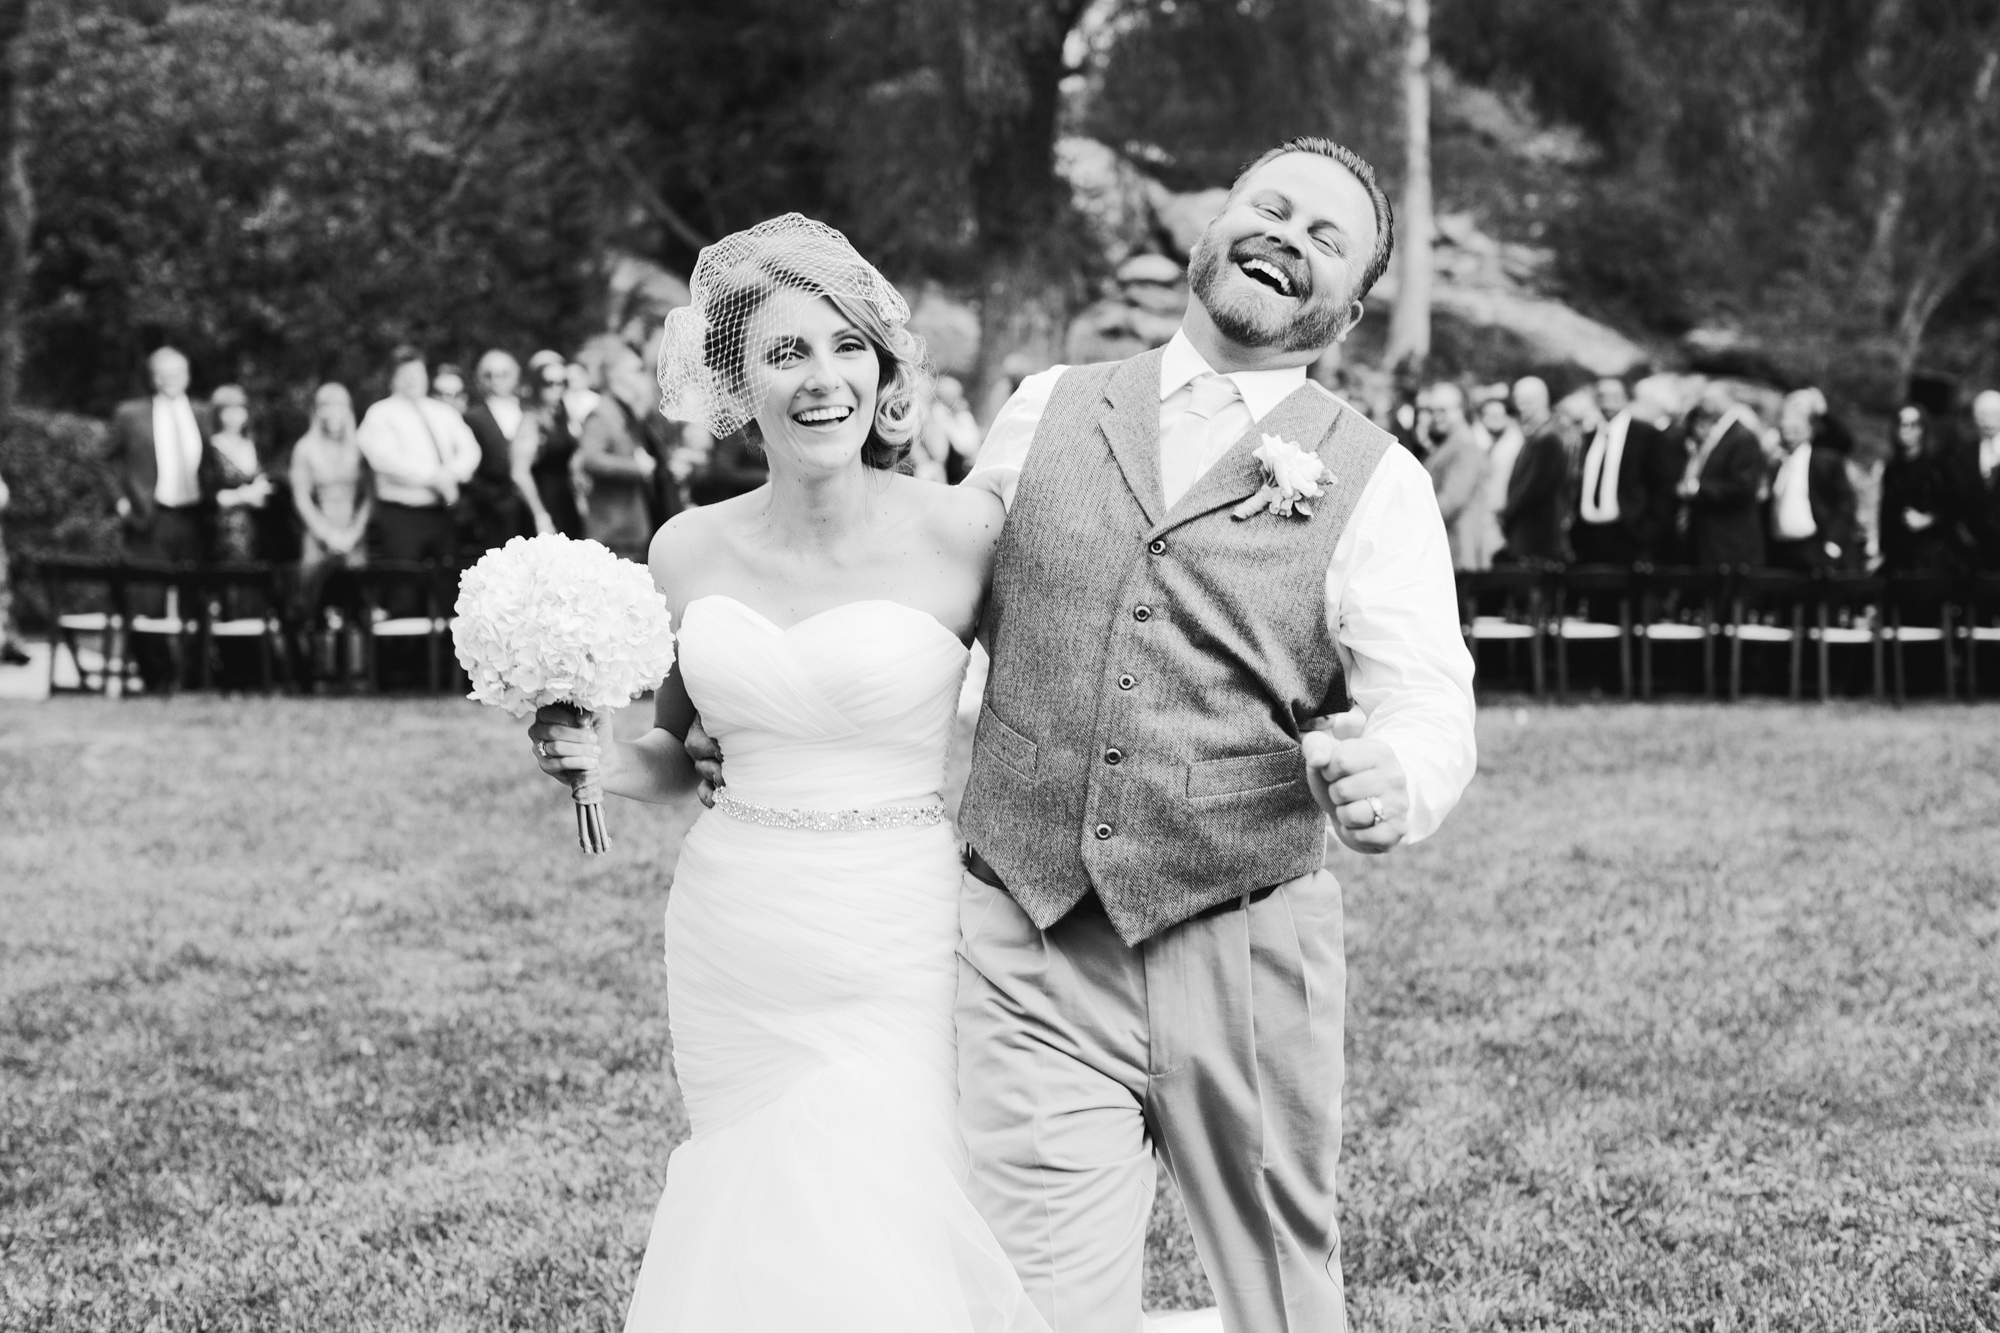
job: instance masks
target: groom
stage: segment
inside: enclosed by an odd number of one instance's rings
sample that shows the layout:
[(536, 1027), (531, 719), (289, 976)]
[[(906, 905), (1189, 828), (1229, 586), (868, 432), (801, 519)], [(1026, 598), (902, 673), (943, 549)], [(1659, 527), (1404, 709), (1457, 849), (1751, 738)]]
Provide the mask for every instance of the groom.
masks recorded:
[[(1472, 665), (1461, 641), (1447, 538), (1423, 467), (1362, 415), (1307, 380), (1306, 368), (1352, 329), (1391, 251), (1391, 212), (1365, 161), (1325, 139), (1297, 138), (1249, 166), (1193, 251), (1186, 322), (1167, 347), (1119, 363), (1054, 369), (1026, 380), (1000, 412), (967, 484), (992, 487), (1009, 506), (985, 626), (993, 660), (960, 818), (968, 849), (957, 1017), (961, 1114), (973, 1194), (1055, 1333), (1139, 1333), (1143, 1251), (1158, 1158), (1174, 1177), (1230, 1333), (1325, 1333), (1345, 1327), (1334, 1187), (1339, 1138), (1345, 977), (1340, 886), (1324, 868), (1326, 819), (1349, 848), (1378, 853), (1434, 832), (1474, 772)], [(1313, 718), (1340, 709), (1341, 681), (1368, 721), (1316, 733)]]

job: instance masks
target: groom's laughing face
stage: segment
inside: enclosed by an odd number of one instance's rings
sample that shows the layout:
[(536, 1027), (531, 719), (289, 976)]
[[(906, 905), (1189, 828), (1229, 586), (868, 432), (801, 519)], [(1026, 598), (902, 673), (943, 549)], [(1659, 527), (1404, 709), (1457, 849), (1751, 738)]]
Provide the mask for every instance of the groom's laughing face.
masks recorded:
[(1356, 292), (1377, 245), (1375, 208), (1367, 187), (1341, 163), (1316, 153), (1288, 152), (1258, 167), (1238, 183), (1221, 214), (1210, 223), (1195, 247), (1189, 270), (1190, 288), (1223, 335), (1242, 346), (1301, 352), (1325, 348), (1361, 317)]

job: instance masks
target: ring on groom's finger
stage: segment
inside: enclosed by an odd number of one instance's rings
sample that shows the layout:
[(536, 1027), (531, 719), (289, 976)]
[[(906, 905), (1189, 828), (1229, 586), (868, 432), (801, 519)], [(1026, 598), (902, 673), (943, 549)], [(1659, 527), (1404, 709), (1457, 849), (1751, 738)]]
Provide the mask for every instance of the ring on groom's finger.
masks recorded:
[(1387, 817), (1381, 798), (1377, 796), (1368, 796), (1366, 800), (1371, 810), (1373, 818), (1367, 827), (1373, 827), (1385, 822)]

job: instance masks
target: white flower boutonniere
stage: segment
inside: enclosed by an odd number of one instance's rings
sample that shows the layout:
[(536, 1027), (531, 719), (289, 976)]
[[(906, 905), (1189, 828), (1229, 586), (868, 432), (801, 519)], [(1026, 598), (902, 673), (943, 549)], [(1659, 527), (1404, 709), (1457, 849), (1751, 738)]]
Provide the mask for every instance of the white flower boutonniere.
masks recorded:
[(1285, 517), (1296, 515), (1310, 517), (1312, 510), (1305, 501), (1321, 497), (1323, 484), (1333, 484), (1337, 481), (1318, 456), (1279, 436), (1264, 434), (1260, 445), (1252, 454), (1263, 467), (1264, 483), (1257, 493), (1234, 509), (1231, 514), (1239, 521), (1265, 511)]

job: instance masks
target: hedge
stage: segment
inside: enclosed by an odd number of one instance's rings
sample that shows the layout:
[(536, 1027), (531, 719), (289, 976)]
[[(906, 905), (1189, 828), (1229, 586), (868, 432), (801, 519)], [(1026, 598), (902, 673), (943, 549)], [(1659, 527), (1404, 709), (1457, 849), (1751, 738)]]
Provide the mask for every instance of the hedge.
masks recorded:
[(0, 522), (14, 575), (15, 617), (24, 633), (44, 628), (48, 614), (40, 581), (26, 578), (25, 557), (32, 553), (60, 553), (79, 556), (115, 557), (121, 544), (116, 510), (116, 472), (111, 461), (107, 428), (104, 422), (70, 413), (24, 408), (15, 410), (0, 432), (0, 472), (12, 495)]

